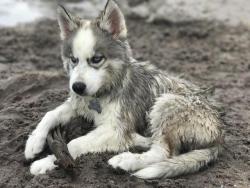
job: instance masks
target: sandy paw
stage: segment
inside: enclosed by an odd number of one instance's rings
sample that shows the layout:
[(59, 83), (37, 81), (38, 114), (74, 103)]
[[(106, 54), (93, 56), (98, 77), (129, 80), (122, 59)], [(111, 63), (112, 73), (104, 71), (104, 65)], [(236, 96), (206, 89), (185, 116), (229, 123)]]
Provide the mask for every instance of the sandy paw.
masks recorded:
[(138, 155), (128, 152), (124, 152), (124, 153), (117, 155), (111, 158), (108, 162), (108, 164), (112, 166), (114, 169), (118, 168), (122, 169), (126, 171), (134, 171), (138, 169), (139, 167)]
[(53, 155), (48, 155), (47, 157), (36, 161), (32, 163), (30, 169), (30, 173), (34, 175), (44, 174), (48, 171), (52, 170), (58, 166), (53, 163), (56, 161), (56, 157)]
[(35, 157), (35, 155), (41, 152), (44, 146), (46, 140), (46, 136), (39, 135), (35, 134), (31, 134), (33, 135), (30, 135), (26, 143), (25, 152), (25, 158), (27, 159), (31, 159)]

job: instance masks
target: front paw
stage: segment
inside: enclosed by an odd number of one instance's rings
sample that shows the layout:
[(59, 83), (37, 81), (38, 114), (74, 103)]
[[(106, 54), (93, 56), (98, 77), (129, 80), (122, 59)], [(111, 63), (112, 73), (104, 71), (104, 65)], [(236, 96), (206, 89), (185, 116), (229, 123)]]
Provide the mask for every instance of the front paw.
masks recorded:
[(46, 141), (46, 136), (45, 136), (41, 134), (34, 134), (34, 133), (30, 135), (26, 143), (25, 152), (24, 151), (25, 155), (26, 160), (27, 159), (31, 159), (35, 157), (35, 155), (41, 152), (43, 148)]
[(58, 166), (53, 163), (56, 161), (56, 157), (53, 155), (48, 155), (47, 157), (36, 161), (32, 163), (31, 168), (30, 166), (30, 170), (31, 174), (35, 175), (44, 174), (48, 171), (52, 170)]
[(84, 146), (82, 150), (80, 146), (84, 145), (80, 142), (79, 138), (76, 139), (71, 140), (67, 145), (68, 149), (68, 150), (70, 154), (74, 160), (82, 154), (85, 154), (84, 150)]

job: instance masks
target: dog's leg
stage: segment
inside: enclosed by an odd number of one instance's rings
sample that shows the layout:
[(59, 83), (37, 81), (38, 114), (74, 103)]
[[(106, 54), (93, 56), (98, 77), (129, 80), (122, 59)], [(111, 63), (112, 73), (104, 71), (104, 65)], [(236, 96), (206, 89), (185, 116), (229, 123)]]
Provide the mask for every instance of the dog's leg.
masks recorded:
[(133, 134), (132, 135), (133, 146), (137, 147), (141, 147), (147, 149), (148, 147), (149, 149), (152, 144), (152, 140), (151, 137), (145, 137), (140, 135), (140, 134), (135, 133)]
[(102, 127), (97, 127), (96, 129), (84, 136), (77, 138), (73, 140), (68, 143), (68, 149), (71, 155), (74, 159), (79, 156), (83, 154), (90, 153), (95, 153), (99, 152), (112, 151), (116, 152), (119, 151), (123, 151), (128, 148), (132, 145), (132, 141), (130, 141), (126, 140), (123, 134), (115, 129), (107, 126), (100, 126)]
[(75, 113), (69, 101), (67, 101), (52, 111), (47, 112), (46, 114), (36, 128), (29, 137), (26, 143), (25, 152), (25, 158), (28, 159), (34, 158), (36, 154), (40, 153), (42, 150), (44, 145), (49, 131), (56, 126), (60, 124), (64, 124), (68, 122), (74, 115), (75, 117)]
[(132, 146), (140, 146), (145, 148), (149, 148), (150, 147), (152, 143), (150, 138), (147, 138), (142, 136), (138, 134), (133, 134), (132, 136), (132, 140), (126, 140), (124, 136), (116, 130), (102, 126), (103, 127), (99, 127), (85, 136), (80, 137), (73, 140), (68, 143), (68, 148), (70, 153), (74, 159), (79, 156), (90, 152), (92, 153), (99, 152), (111, 151), (114, 152), (123, 151), (128, 148)]
[(168, 157), (169, 157), (169, 152), (165, 148), (158, 144), (153, 144), (149, 151), (145, 152), (141, 154), (133, 153), (129, 152), (125, 152), (117, 155), (111, 158), (108, 162), (114, 169), (119, 168), (128, 171), (134, 171), (145, 167), (153, 163), (156, 163), (162, 161)]
[[(68, 149), (72, 157), (75, 159), (81, 155), (83, 154), (110, 151), (123, 151), (128, 148), (132, 145), (132, 141), (130, 142), (125, 139), (125, 137), (114, 129), (110, 127), (106, 126), (100, 126), (102, 127), (97, 127), (96, 129), (84, 136), (74, 139), (68, 143)], [(30, 170), (30, 172), (34, 175), (45, 174), (47, 170), (48, 171), (53, 169), (57, 166), (53, 163), (56, 161), (56, 157), (54, 155), (50, 155), (45, 158), (36, 161), (32, 163)]]
[[(91, 132), (85, 136), (80, 137), (73, 140), (68, 144), (68, 148), (70, 153), (74, 159), (79, 156), (90, 152), (94, 152), (115, 151), (122, 151), (128, 148), (131, 144), (127, 143), (122, 139), (123, 137), (113, 130), (102, 127), (100, 127)], [(42, 159), (36, 161), (32, 163), (30, 170), (31, 174), (35, 175), (44, 174), (48, 171), (52, 170), (56, 167), (58, 167), (53, 163), (56, 161), (56, 157), (53, 155), (48, 155), (48, 156)], [(144, 137), (140, 135), (135, 133), (132, 137), (131, 145), (138, 146), (146, 148), (150, 147), (152, 143), (150, 138)]]

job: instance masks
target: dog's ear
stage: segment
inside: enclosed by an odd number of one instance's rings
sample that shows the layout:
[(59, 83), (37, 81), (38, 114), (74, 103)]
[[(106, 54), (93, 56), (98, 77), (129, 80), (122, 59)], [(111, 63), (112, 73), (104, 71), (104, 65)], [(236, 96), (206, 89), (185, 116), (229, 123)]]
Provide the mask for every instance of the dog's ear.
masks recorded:
[(67, 38), (74, 30), (76, 30), (79, 25), (79, 20), (71, 15), (62, 5), (59, 5), (57, 9), (58, 19), (59, 26), (61, 31), (61, 39), (63, 40)]
[(103, 30), (107, 31), (109, 33), (115, 38), (126, 38), (127, 36), (127, 30), (124, 16), (117, 4), (114, 0), (108, 0), (104, 10), (101, 15), (98, 21), (99, 27)]

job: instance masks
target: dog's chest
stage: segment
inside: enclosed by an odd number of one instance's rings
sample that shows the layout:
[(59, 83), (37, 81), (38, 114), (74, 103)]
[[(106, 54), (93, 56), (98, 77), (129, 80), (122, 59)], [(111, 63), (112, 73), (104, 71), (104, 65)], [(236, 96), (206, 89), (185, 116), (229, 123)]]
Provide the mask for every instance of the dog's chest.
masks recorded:
[(91, 102), (93, 102), (93, 99), (89, 98), (85, 98), (83, 99), (78, 99), (73, 103), (74, 107), (74, 108), (79, 116), (82, 116), (91, 121), (94, 121), (95, 126), (102, 126), (102, 125), (115, 127), (120, 124), (119, 119), (120, 121), (120, 107), (119, 103), (113, 102), (108, 102), (108, 100), (102, 100), (98, 102), (100, 103), (95, 105), (100, 105), (101, 112), (97, 110), (90, 107)]
[(97, 111), (92, 112), (94, 113), (94, 122), (96, 126), (100, 126), (105, 125), (105, 126), (118, 127), (116, 126), (120, 125), (120, 108), (119, 104), (114, 102), (112, 103), (105, 103), (105, 100), (102, 104), (101, 102), (102, 108), (102, 112), (100, 113), (95, 112)]

